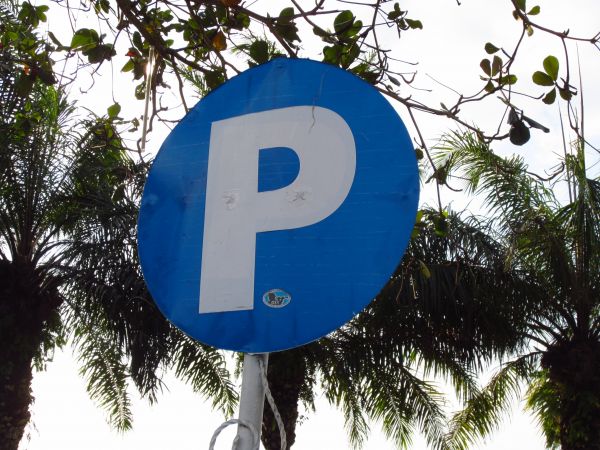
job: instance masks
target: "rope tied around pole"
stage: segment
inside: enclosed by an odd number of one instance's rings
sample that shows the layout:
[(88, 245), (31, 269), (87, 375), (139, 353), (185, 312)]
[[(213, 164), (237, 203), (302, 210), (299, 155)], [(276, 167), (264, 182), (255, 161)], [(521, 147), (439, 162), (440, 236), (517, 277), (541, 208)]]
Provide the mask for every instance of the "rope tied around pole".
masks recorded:
[(270, 406), (276, 421), (280, 434), (280, 446), (281, 450), (287, 450), (287, 441), (285, 429), (283, 421), (277, 407), (274, 399), (270, 391), (268, 384), (267, 374), (262, 360), (259, 360), (259, 363), (262, 383), (269, 406)]
[[(268, 381), (265, 366), (262, 360), (259, 360), (259, 364), (261, 381), (267, 400), (275, 418), (280, 434), (280, 446), (281, 450), (287, 450), (287, 441), (284, 424), (268, 385)], [(260, 442), (260, 434), (253, 425), (245, 421), (238, 419), (230, 419), (219, 426), (214, 432), (209, 445), (209, 450), (213, 450), (217, 439), (220, 433), (227, 427), (234, 424), (238, 424), (238, 426), (242, 426), (250, 430), (253, 438), (252, 450), (258, 450)], [(233, 443), (232, 449), (237, 450), (239, 436), (236, 436)]]
[[(213, 450), (217, 439), (220, 433), (226, 428), (231, 425), (236, 424), (245, 427), (249, 429), (253, 437), (253, 448), (258, 450), (259, 446), (259, 435), (257, 431), (250, 423), (243, 421), (239, 419), (230, 419), (220, 425), (215, 431), (213, 435), (209, 444), (209, 450)], [(238, 438), (237, 435), (233, 442), (233, 449), (237, 449)]]

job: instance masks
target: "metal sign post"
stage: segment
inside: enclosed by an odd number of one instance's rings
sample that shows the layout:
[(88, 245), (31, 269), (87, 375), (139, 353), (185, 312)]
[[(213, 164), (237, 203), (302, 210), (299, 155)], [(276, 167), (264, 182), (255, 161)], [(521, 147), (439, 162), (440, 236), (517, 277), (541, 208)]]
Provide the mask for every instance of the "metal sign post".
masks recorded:
[(260, 354), (251, 354), (245, 353), (244, 357), (242, 379), (242, 388), (240, 402), (239, 419), (241, 422), (250, 426), (256, 431), (256, 437), (252, 432), (252, 430), (242, 425), (238, 425), (237, 440), (237, 444), (234, 450), (258, 450), (260, 443), (260, 439), (265, 393), (262, 377), (261, 361), (265, 371), (268, 363), (268, 353)]

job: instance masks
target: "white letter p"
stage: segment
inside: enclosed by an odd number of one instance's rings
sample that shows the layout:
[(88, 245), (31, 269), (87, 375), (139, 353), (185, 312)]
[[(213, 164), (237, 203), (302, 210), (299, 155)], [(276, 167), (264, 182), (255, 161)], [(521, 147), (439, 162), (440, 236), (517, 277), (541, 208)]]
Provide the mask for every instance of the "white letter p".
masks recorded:
[[(335, 112), (318, 106), (298, 106), (244, 115), (212, 123), (210, 139), (203, 238), (199, 313), (206, 313), (253, 309), (256, 234), (260, 232), (298, 228), (314, 224), (331, 215), (343, 202), (349, 193), (354, 177), (356, 165), (356, 150), (351, 130), (345, 121)], [(258, 163), (260, 149), (287, 147), (297, 154), (300, 164), (299, 174), (292, 183), (280, 189), (258, 192)]]

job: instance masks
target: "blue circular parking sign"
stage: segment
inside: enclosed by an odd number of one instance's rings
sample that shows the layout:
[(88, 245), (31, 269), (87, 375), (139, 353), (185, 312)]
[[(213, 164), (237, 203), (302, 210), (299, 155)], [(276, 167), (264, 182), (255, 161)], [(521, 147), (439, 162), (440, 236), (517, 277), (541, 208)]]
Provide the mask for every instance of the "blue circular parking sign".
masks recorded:
[(417, 162), (408, 133), (396, 112), (381, 94), (356, 76), (330, 65), (307, 60), (280, 58), (237, 75), (201, 100), (168, 136), (155, 159), (143, 193), (138, 228), (138, 246), (143, 273), (152, 296), (165, 316), (180, 329), (200, 341), (219, 348), (245, 352), (271, 352), (300, 346), (332, 332), (355, 316), (377, 295), (399, 263), (408, 242), (415, 219), (419, 189)]

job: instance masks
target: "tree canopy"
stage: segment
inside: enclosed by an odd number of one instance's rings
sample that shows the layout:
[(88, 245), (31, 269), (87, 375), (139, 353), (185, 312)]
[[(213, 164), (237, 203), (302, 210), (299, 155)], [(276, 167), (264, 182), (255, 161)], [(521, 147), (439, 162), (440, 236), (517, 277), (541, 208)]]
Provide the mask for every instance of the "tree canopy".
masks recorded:
[[(543, 236), (575, 243), (574, 231), (588, 213), (576, 207), (579, 192), (587, 192), (586, 205), (595, 205), (593, 169), (599, 152), (590, 136), (598, 137), (582, 117), (599, 117), (589, 106), (588, 80), (580, 75), (587, 64), (597, 64), (600, 57), (600, 31), (570, 20), (568, 12), (580, 5), (554, 7), (566, 13), (557, 18), (544, 14), (550, 2), (499, 1), (501, 18), (479, 9), (478, 16), (468, 18), (472, 27), (482, 29), (473, 47), (448, 49), (444, 36), (462, 33), (455, 15), (433, 21), (438, 11), (435, 2), (335, 1), (244, 2), (237, 0), (161, 1), (97, 0), (76, 5), (60, 2), (39, 5), (20, 3), (17, 18), (25, 27), (36, 28), (53, 14), (67, 18), (71, 27), (50, 28), (45, 44), (3, 23), (0, 46), (10, 57), (10, 68), (18, 97), (34, 96), (38, 84), (55, 85), (93, 95), (106, 78), (99, 75), (116, 62), (115, 85), (126, 85), (138, 99), (149, 99), (149, 113), (130, 117), (123, 92), (114, 93), (102, 123), (103, 133), (133, 130), (176, 122), (192, 105), (191, 97), (204, 95), (244, 69), (280, 57), (305, 57), (324, 61), (356, 74), (388, 97), (410, 127), (427, 186), (433, 186), (426, 201), (434, 205), (419, 212), (410, 254), (374, 305), (345, 330), (321, 343), (281, 358), (280, 367), (292, 361), (306, 372), (294, 396), (309, 401), (318, 363), (331, 401), (343, 406), (357, 442), (365, 428), (360, 406), (373, 418), (381, 418), (390, 434), (401, 444), (414, 423), (431, 432), (430, 443), (446, 441), (437, 425), (436, 392), (401, 370), (403, 361), (388, 361), (397, 376), (382, 371), (377, 379), (369, 365), (353, 365), (353, 358), (335, 360), (341, 350), (381, 351), (371, 363), (393, 357), (411, 359), (415, 348), (435, 362), (437, 369), (456, 377), (456, 385), (473, 408), (487, 397), (468, 384), (468, 372), (493, 357), (517, 353), (542, 340), (549, 350), (570, 342), (574, 328), (552, 323), (557, 317), (533, 314), (540, 289), (563, 290), (553, 277), (588, 273), (591, 266), (568, 268), (580, 255), (567, 249), (557, 256), (533, 258), (545, 244), (532, 238)], [(445, 206), (466, 186), (487, 204), (539, 199), (535, 207), (512, 204), (515, 216), (529, 217), (536, 227), (515, 234), (514, 223), (501, 206), (492, 211), (500, 220), (462, 220)], [(405, 314), (423, 327), (416, 329), (401, 321), (387, 324), (390, 338), (396, 333), (404, 339), (395, 348), (361, 347), (375, 327), (385, 327), (384, 318), (396, 317), (385, 308), (419, 299), (425, 303)], [(137, 267), (130, 267), (130, 274), (108, 270), (71, 277), (87, 289), (102, 276), (102, 292), (112, 292), (112, 282), (137, 296)], [(546, 357), (540, 356), (543, 370), (526, 372), (538, 380), (530, 401), (544, 412), (554, 407), (543, 394), (565, 388)], [(403, 384), (422, 389), (421, 404), (413, 404), (414, 417), (391, 417), (384, 411), (389, 392)], [(135, 200), (134, 187), (119, 191), (82, 171), (82, 179), (114, 200)], [(100, 243), (104, 217), (96, 217), (98, 227), (71, 225), (78, 242)], [(493, 294), (518, 296), (527, 281), (531, 295), (524, 304), (508, 303), (505, 311), (492, 309)], [(472, 424), (467, 411), (457, 419), (456, 435), (460, 444), (461, 430), (475, 434), (488, 431), (491, 421)], [(512, 153), (548, 145), (534, 170), (521, 163)], [(343, 382), (354, 377), (364, 377), (374, 399), (371, 404)], [(543, 415), (550, 442), (564, 442), (556, 426), (559, 414)], [(123, 334), (107, 335), (102, 342), (126, 342), (132, 337), (128, 327), (135, 314), (123, 319)], [(422, 39), (433, 40), (432, 55), (421, 55), (409, 47)], [(458, 15), (469, 15), (473, 4), (448, 0)], [(474, 52), (470, 67), (459, 67), (456, 62), (464, 51)], [(427, 57), (439, 62), (446, 75), (428, 72)], [(440, 133), (449, 128), (459, 129), (453, 138), (436, 145)], [(557, 199), (548, 193), (559, 179), (567, 180), (568, 190), (557, 190)], [(510, 316), (513, 335), (493, 328)], [(135, 164), (144, 165), (148, 157), (140, 140)], [(581, 315), (568, 309), (556, 314), (568, 321)], [(77, 264), (92, 267), (98, 259), (76, 257)], [(89, 246), (101, 262), (107, 247)], [(452, 299), (452, 309), (440, 310), (440, 298)], [(564, 150), (570, 138), (579, 144), (575, 153)], [(506, 184), (503, 175), (511, 175), (524, 185)], [(577, 298), (555, 295), (552, 305)], [(515, 271), (506, 270), (517, 254), (520, 259)], [(580, 211), (583, 219), (573, 222), (567, 215)], [(162, 351), (158, 340), (151, 342), (157, 356)], [(94, 167), (107, 155), (92, 155)], [(495, 286), (503, 291), (481, 291), (482, 286)], [(559, 116), (564, 121), (563, 134), (556, 128)], [(551, 340), (557, 330), (567, 340)], [(130, 239), (131, 221), (123, 237)], [(177, 353), (185, 359), (188, 346)], [(463, 263), (473, 270), (460, 272)], [(557, 104), (562, 114), (552, 113)], [(551, 268), (562, 261), (564, 268)]]
[[(215, 405), (231, 411), (236, 399), (221, 353), (195, 343), (168, 323), (150, 300), (137, 263), (135, 233), (137, 204), (147, 165), (133, 161), (110, 117), (78, 116), (61, 87), (54, 87), (55, 78), (38, 75), (49, 60), (50, 50), (37, 36), (30, 21), (16, 19), (10, 8), (0, 7), (4, 36), (18, 37), (19, 46), (3, 44), (0, 50), (0, 232), (0, 336), (3, 343), (0, 353), (0, 439), (3, 449), (16, 450), (30, 417), (32, 369), (43, 369), (57, 347), (63, 347), (69, 339), (78, 351), (82, 373), (88, 380), (88, 391), (93, 399), (106, 408), (110, 422), (119, 430), (131, 427), (128, 384), (133, 383), (151, 402), (161, 388), (160, 369), (169, 367), (215, 400)], [(23, 61), (28, 61), (27, 70), (23, 70)]]
[(549, 447), (559, 446), (563, 449), (599, 449), (598, 420), (600, 413), (600, 366), (597, 357), (600, 346), (600, 296), (598, 279), (600, 258), (599, 224), (600, 177), (590, 175), (586, 166), (585, 143), (581, 140), (574, 141), (573, 148), (566, 149), (562, 163), (566, 169), (557, 176), (568, 190), (568, 201), (561, 201), (555, 191), (557, 186), (529, 174), (522, 157), (504, 158), (494, 154), (489, 146), (472, 134), (448, 136), (442, 149), (451, 173), (465, 176), (470, 191), (483, 194), (492, 213), (487, 221), (506, 249), (503, 272), (526, 274), (529, 281), (519, 296), (520, 303), (538, 305), (527, 312), (524, 318), (526, 326), (514, 335), (526, 346), (515, 352), (516, 358), (505, 365), (483, 392), (470, 400), (465, 411), (457, 416), (452, 434), (468, 442), (474, 429), (486, 434), (490, 423), (495, 423), (497, 411), (505, 406), (505, 400), (517, 391), (519, 381), (529, 383), (528, 397), (529, 405), (539, 416)]
[[(418, 157), (429, 172), (428, 180), (438, 191), (437, 208), (441, 210), (446, 202), (441, 196), (449, 194), (445, 168), (432, 159), (430, 149), (442, 130), (459, 126), (481, 135), (487, 142), (505, 140), (522, 146), (533, 137), (534, 142), (548, 142), (548, 109), (539, 108), (545, 104), (562, 105), (571, 128), (577, 128), (575, 115), (580, 92), (577, 51), (586, 57), (585, 64), (596, 64), (600, 32), (580, 19), (588, 4), (579, 4), (571, 8), (579, 19), (576, 23), (569, 14), (558, 20), (559, 6), (522, 0), (501, 1), (492, 12), (491, 7), (447, 0), (453, 6), (452, 16), (437, 19), (435, 3), (376, 1), (374, 3), (322, 0), (304, 2), (203, 1), (157, 2), (97, 1), (82, 3), (82, 8), (61, 4), (51, 5), (55, 15), (71, 17), (71, 31), (50, 29), (49, 37), (53, 47), (70, 62), (61, 71), (62, 82), (86, 72), (80, 69), (86, 65), (91, 78), (86, 85), (100, 82), (97, 76), (106, 66), (116, 62), (113, 76), (134, 84), (129, 90), (142, 99), (147, 88), (152, 93), (148, 117), (152, 126), (157, 120), (172, 126), (193, 104), (193, 92), (202, 96), (238, 72), (277, 57), (306, 57), (321, 60), (348, 70), (372, 84), (396, 106), (412, 133)], [(457, 34), (455, 28), (471, 25), (480, 29), (479, 42), (460, 41), (464, 49), (445, 46), (444, 35)], [(45, 6), (23, 8), (23, 17), (32, 17), (26, 20), (37, 21), (37, 14), (50, 14)], [(115, 101), (109, 113), (126, 117), (113, 90)], [(418, 51), (422, 40), (434, 43), (428, 46), (429, 55)], [(140, 123), (140, 116), (127, 118), (135, 129)], [(575, 137), (582, 131), (573, 129)], [(464, 53), (473, 55), (465, 60)]]

